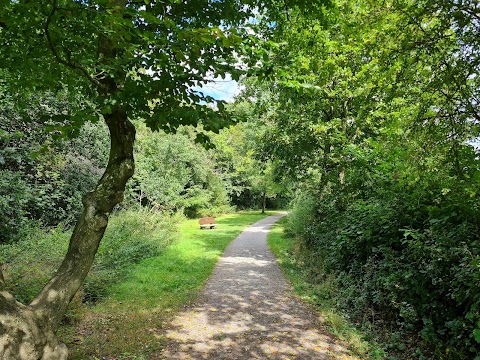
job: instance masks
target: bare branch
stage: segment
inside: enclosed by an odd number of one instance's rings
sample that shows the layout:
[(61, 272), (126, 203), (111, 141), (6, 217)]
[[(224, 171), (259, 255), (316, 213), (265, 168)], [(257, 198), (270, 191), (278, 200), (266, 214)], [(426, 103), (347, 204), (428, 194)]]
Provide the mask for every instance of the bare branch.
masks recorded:
[[(480, 21), (480, 11), (477, 10), (479, 9), (472, 9), (467, 6), (468, 7), (463, 6), (459, 6), (458, 9), (461, 11), (466, 13), (477, 20), (478, 21)], [(476, 10), (478, 11), (475, 11)]]

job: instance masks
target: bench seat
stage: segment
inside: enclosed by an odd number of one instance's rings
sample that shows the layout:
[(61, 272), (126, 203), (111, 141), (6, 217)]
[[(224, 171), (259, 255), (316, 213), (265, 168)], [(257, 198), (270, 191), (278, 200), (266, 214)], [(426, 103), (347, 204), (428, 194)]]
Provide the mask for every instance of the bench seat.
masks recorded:
[(216, 224), (215, 223), (215, 218), (213, 217), (205, 217), (199, 219), (200, 229), (213, 229), (218, 225)]

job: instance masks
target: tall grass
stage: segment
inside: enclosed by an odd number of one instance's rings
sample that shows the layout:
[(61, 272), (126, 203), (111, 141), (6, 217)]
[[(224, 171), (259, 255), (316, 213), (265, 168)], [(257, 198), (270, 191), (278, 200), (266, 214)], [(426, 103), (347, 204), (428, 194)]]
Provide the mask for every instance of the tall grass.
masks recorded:
[[(110, 218), (109, 225), (100, 246), (93, 266), (83, 286), (80, 295), (84, 302), (93, 302), (106, 295), (108, 286), (119, 281), (126, 275), (129, 266), (136, 263), (145, 258), (156, 256), (162, 252), (173, 240), (176, 232), (176, 225), (180, 220), (179, 216), (143, 211), (121, 211)], [(0, 246), (0, 263), (4, 263), (4, 272), (7, 288), (18, 300), (24, 303), (30, 302), (50, 278), (61, 262), (68, 246), (71, 230), (66, 230), (61, 226), (47, 230), (31, 224), (22, 229), (14, 242)]]
[(42, 229), (33, 223), (28, 223), (26, 226), (22, 227), (10, 244), (4, 244), (0, 245), (0, 264), (3, 264), (3, 270), (7, 289), (15, 296), (17, 300), (23, 303), (29, 303), (42, 288), (50, 278), (58, 267), (67, 249), (69, 236), (71, 232), (66, 230), (61, 226), (48, 230)]
[(160, 254), (173, 242), (177, 235), (177, 224), (183, 220), (183, 216), (176, 214), (169, 214), (143, 210), (145, 211), (129, 211), (121, 212), (111, 220), (98, 251), (93, 267), (83, 286), (83, 295), (84, 301), (96, 302), (98, 299), (106, 296), (111, 285), (120, 282), (128, 273), (131, 265), (139, 263), (143, 259), (154, 257)]

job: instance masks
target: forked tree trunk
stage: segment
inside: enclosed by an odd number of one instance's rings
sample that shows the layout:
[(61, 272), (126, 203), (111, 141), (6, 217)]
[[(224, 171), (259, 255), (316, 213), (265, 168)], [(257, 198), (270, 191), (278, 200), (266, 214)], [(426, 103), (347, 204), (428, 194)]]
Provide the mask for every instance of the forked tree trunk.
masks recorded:
[(66, 256), (55, 275), (33, 301), (27, 306), (16, 301), (4, 288), (3, 276), (0, 274), (0, 359), (17, 360), (63, 360), (67, 358), (67, 348), (56, 339), (55, 332), (71, 300), (83, 282), (92, 264), (100, 242), (107, 226), (109, 216), (115, 205), (122, 201), (126, 182), (134, 173), (133, 147), (135, 136), (135, 128), (127, 118), (126, 111), (117, 110), (104, 117), (110, 131), (111, 145), (109, 160), (105, 172), (94, 190), (83, 197), (84, 210), (72, 234)]

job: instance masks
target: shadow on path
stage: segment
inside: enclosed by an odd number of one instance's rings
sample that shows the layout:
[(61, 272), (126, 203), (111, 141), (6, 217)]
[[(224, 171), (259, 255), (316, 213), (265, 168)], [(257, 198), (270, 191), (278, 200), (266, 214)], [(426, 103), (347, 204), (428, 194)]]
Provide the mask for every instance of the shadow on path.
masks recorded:
[(170, 343), (159, 359), (352, 359), (346, 348), (336, 342), (333, 336), (322, 330), (322, 326), (316, 315), (297, 299), (291, 295), (291, 288), (286, 282), (273, 256), (268, 249), (265, 239), (270, 228), (284, 213), (263, 219), (250, 227), (231, 243), (218, 263), (199, 300), (193, 308), (187, 309), (172, 322), (167, 333)]

